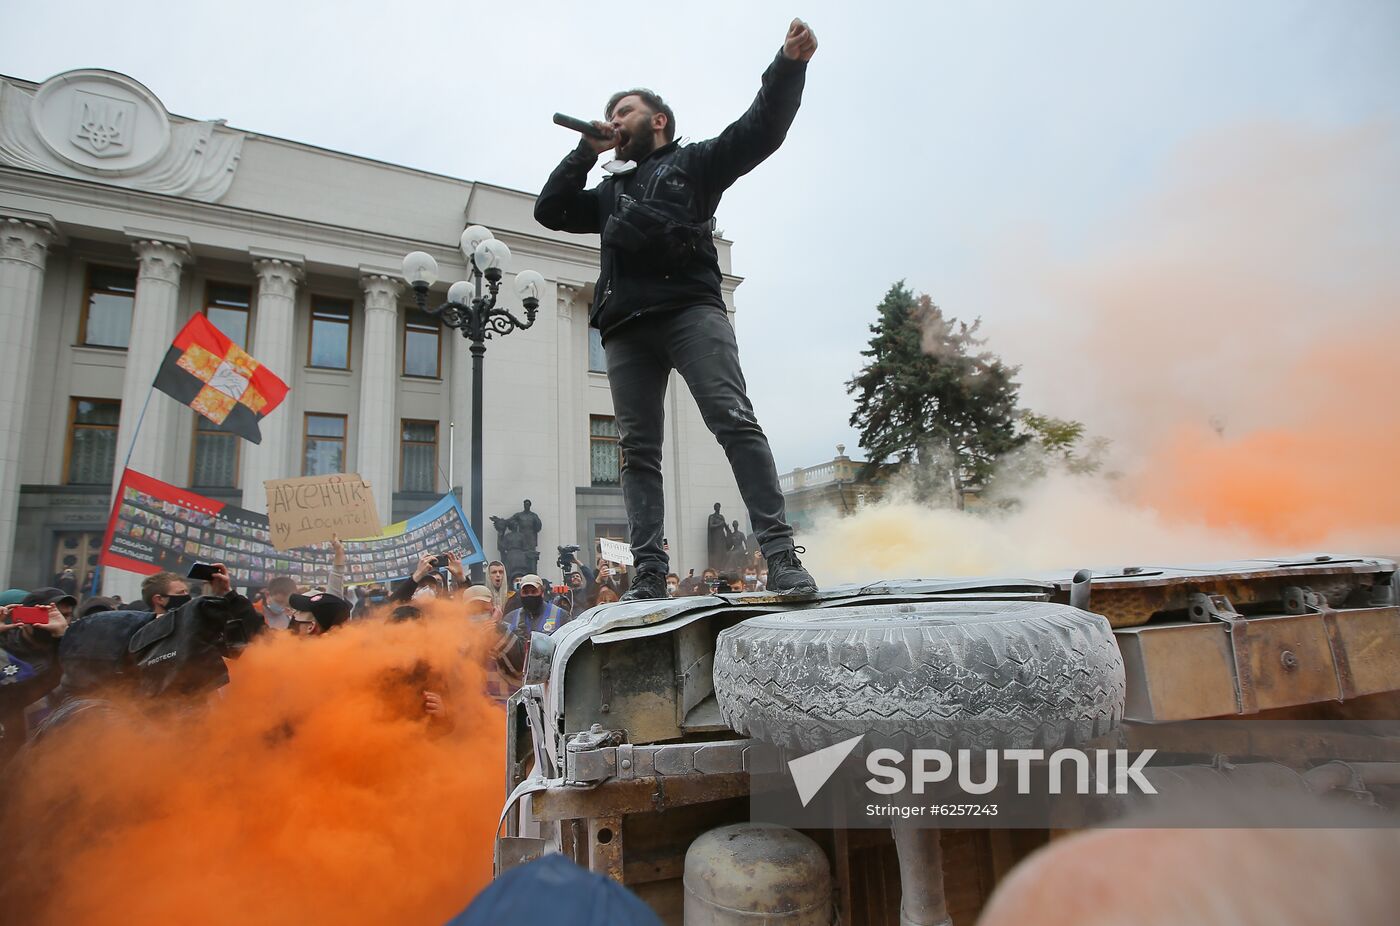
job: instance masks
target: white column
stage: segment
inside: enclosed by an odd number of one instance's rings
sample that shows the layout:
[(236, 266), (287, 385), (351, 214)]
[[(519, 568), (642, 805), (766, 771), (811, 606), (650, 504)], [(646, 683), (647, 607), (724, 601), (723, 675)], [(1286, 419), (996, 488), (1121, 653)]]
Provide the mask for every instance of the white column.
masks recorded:
[(395, 488), (399, 424), (396, 418), (398, 335), (398, 300), (404, 286), (398, 279), (382, 274), (367, 274), (360, 279), (365, 297), (365, 331), (362, 356), (356, 470), (371, 486), (382, 523), (392, 522), (392, 496)]
[[(186, 247), (165, 241), (139, 237), (132, 246), (140, 260), (124, 377), (112, 490), (115, 498), (129, 450), (132, 446), (129, 468), (170, 483), (170, 465), (177, 415), (183, 409), (176, 400), (163, 394), (153, 395), (153, 381), (175, 335), (181, 272), (190, 255)], [(139, 600), (141, 576), (122, 570), (103, 567), (103, 594), (119, 595), (127, 602)]]
[(20, 471), (25, 409), (29, 400), (32, 365), (47, 251), (55, 236), (55, 228), (50, 220), (44, 224), (0, 216), (0, 579), (8, 588), (17, 528), (17, 513), (21, 481)]
[(561, 545), (577, 544), (580, 540), (577, 519), (577, 454), (588, 438), (586, 431), (581, 430), (577, 404), (584, 387), (576, 372), (576, 344), (574, 318), (583, 288), (581, 284), (559, 281), (556, 288), (557, 304), (557, 385), (558, 521), (558, 538)]
[[(258, 259), (253, 265), (258, 278), (258, 287), (252, 356), (290, 385), (294, 376), (295, 311), (297, 286), (302, 277), (301, 268), (287, 259)], [(241, 480), (244, 508), (261, 512), (266, 510), (265, 481), (300, 475), (301, 469), (295, 463), (295, 423), (289, 397), (261, 422), (262, 443), (257, 445), (244, 442), (241, 453)]]
[(120, 481), (128, 450), (136, 440), (129, 467), (163, 481), (170, 481), (171, 442), (176, 430), (176, 417), (181, 407), (176, 401), (163, 395), (150, 396), (154, 379), (176, 333), (177, 307), (182, 267), (190, 258), (189, 251), (179, 245), (155, 240), (137, 240), (133, 247), (140, 261), (123, 385), (113, 486), (114, 492)]

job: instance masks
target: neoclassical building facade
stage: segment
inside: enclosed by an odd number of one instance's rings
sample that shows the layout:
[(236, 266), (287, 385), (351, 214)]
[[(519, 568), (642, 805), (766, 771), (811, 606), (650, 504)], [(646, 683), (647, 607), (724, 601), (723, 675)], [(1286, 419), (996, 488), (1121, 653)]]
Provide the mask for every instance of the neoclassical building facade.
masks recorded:
[[(489, 341), (485, 360), (483, 476), (486, 514), (510, 515), (528, 498), (542, 518), (541, 567), (552, 564), (556, 546), (625, 537), (616, 427), (600, 343), (586, 321), (598, 259), (597, 238), (555, 234), (532, 220), (533, 194), (434, 174), (169, 114), (155, 95), (131, 77), (97, 69), (65, 72), (41, 83), (0, 77), (0, 578), (9, 588), (42, 586), (67, 565), (83, 579), (97, 560), (114, 484), (130, 454), (130, 468), (233, 505), (265, 511), (264, 480), (329, 472), (359, 472), (371, 485), (385, 522), (416, 514), (446, 492), (469, 486), (471, 384), (468, 342), (417, 309), (398, 269), (403, 254), (418, 249), (434, 255), (444, 275), (431, 297), (441, 303), (448, 283), (468, 275), (457, 241), (466, 225), (485, 225), (513, 251), (500, 299), (517, 310), (513, 272), (532, 268), (545, 276), (548, 290), (533, 328)], [(178, 328), (198, 311), (290, 385), (287, 401), (263, 422), (261, 445), (210, 429), (203, 418), (150, 386)], [(683, 384), (672, 376), (664, 451), (668, 534), (674, 568), (703, 567), (706, 517), (716, 500), (735, 513), (743, 510), (729, 467)], [(112, 572), (104, 589), (134, 598), (139, 576)], [(729, 241), (719, 244), (729, 310), (740, 279), (729, 273)], [(488, 521), (485, 548), (496, 553)]]

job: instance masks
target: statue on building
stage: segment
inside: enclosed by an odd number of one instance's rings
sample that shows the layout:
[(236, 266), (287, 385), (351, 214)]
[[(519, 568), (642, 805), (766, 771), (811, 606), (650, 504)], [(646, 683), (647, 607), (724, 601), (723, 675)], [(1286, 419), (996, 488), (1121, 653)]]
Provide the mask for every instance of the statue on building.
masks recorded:
[(531, 501), (527, 499), (523, 501), (523, 510), (507, 518), (491, 516), (491, 521), (498, 535), (498, 554), (507, 571), (508, 579), (513, 582), (518, 577), (528, 574), (537, 574), (539, 558), (538, 544), (543, 525), (541, 519), (531, 509)]
[(746, 535), (739, 527), (739, 523), (736, 519), (732, 524), (728, 537), (729, 556), (726, 568), (731, 574), (742, 575), (742, 571), (748, 558), (749, 547)]
[[(542, 530), (542, 522), (539, 516), (532, 511), (532, 502), (526, 498), (523, 502), (523, 509), (513, 516), (520, 532), (523, 547), (534, 554), (534, 565), (538, 562), (538, 549), (539, 535)], [(532, 573), (535, 566), (532, 564)]]
[(709, 516), (707, 526), (708, 558), (705, 566), (718, 569), (724, 567), (729, 554), (729, 546), (728, 539), (729, 529), (725, 517), (721, 512), (721, 503), (715, 502), (713, 508), (713, 513)]

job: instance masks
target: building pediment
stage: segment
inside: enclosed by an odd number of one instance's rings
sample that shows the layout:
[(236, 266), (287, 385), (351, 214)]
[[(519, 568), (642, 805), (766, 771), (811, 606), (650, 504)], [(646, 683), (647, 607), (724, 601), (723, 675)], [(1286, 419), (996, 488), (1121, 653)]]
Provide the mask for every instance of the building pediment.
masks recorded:
[(137, 80), (115, 72), (97, 69), (80, 69), (57, 74), (34, 90), (0, 79), (0, 164), (206, 202), (219, 202), (232, 183), (242, 148), (243, 134), (214, 121), (199, 122), (173, 119), (158, 98)]

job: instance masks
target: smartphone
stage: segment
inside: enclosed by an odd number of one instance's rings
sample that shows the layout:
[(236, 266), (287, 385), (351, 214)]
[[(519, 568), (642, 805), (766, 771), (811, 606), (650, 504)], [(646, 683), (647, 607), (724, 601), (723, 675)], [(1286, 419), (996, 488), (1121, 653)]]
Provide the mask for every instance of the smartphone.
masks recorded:
[(187, 574), (188, 578), (204, 581), (208, 581), (218, 574), (216, 567), (212, 564), (201, 562), (195, 562), (190, 568)]
[(50, 613), (48, 608), (43, 606), (16, 606), (11, 609), (10, 614), (12, 621), (17, 624), (48, 625)]
[(439, 569), (447, 567), (449, 563), (448, 555), (444, 554), (439, 554), (432, 559), (431, 564), (435, 569)]

